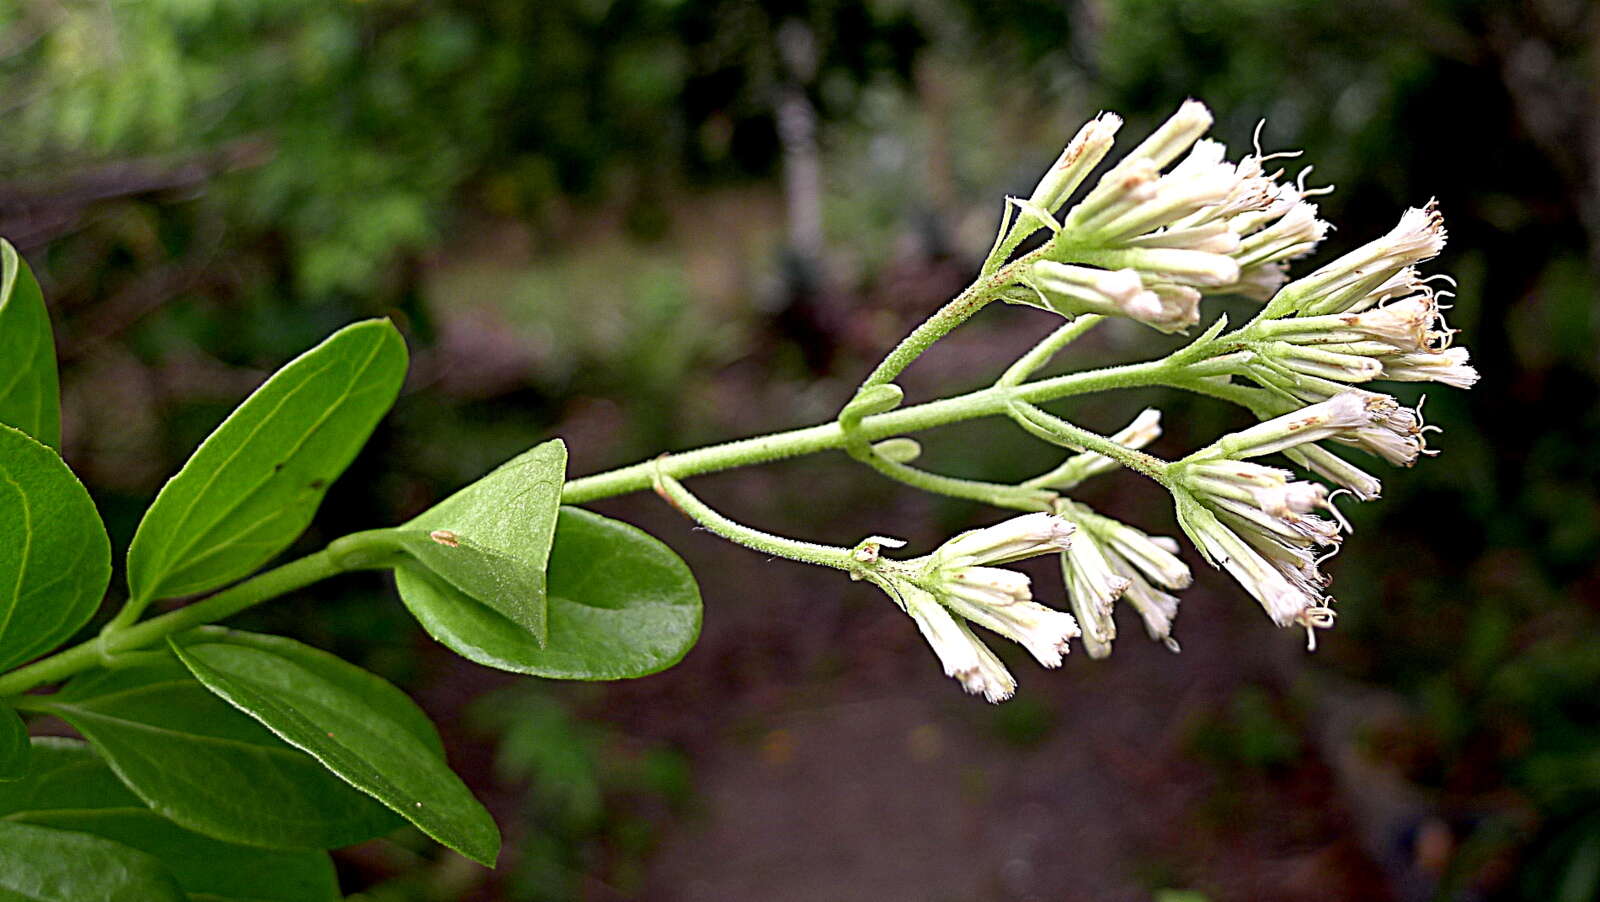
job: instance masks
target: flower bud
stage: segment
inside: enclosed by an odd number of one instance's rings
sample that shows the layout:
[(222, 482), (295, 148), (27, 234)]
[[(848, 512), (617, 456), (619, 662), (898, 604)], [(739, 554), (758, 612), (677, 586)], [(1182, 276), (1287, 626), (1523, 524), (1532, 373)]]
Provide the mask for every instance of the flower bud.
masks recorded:
[(1374, 393), (1346, 391), (1327, 400), (1269, 420), (1219, 439), (1213, 446), (1219, 453), (1229, 458), (1240, 459), (1265, 455), (1308, 443), (1344, 435), (1353, 435), (1356, 430), (1384, 420), (1398, 405), (1391, 397)]
[(1193, 145), (1211, 126), (1213, 118), (1207, 107), (1199, 101), (1191, 99), (1185, 101), (1173, 115), (1134, 149), (1127, 159), (1143, 159), (1151, 161), (1159, 168), (1175, 160)]
[(962, 533), (946, 542), (930, 556), (942, 566), (955, 568), (976, 565), (1009, 563), (1030, 557), (1067, 549), (1076, 527), (1056, 515), (1041, 512), (1022, 515), (991, 526)]
[(1381, 481), (1323, 447), (1313, 444), (1304, 444), (1284, 450), (1287, 457), (1319, 476), (1351, 492), (1360, 501), (1376, 500), (1381, 494)]
[(1279, 294), (1287, 307), (1307, 316), (1313, 316), (1339, 312), (1347, 309), (1369, 293), (1382, 287), (1408, 267), (1434, 257), (1442, 250), (1447, 236), (1436, 202), (1430, 201), (1425, 207), (1408, 209), (1396, 227), (1383, 237), (1335, 260), (1306, 277), (1286, 285)]
[(1111, 149), (1114, 136), (1122, 124), (1122, 119), (1114, 113), (1102, 113), (1083, 126), (1033, 191), (1029, 199), (1031, 203), (1048, 212), (1054, 212), (1061, 207), (1086, 177)]
[(1062, 569), (1069, 600), (1080, 626), (1084, 648), (1092, 658), (1100, 659), (1109, 655), (1117, 632), (1113, 616), (1113, 603), (1131, 584), (1129, 579), (1116, 573), (1099, 544), (1090, 538), (1081, 538), (1061, 555)]
[(1240, 270), (1238, 264), (1229, 256), (1204, 251), (1168, 248), (1130, 248), (1104, 252), (1093, 257), (1094, 262), (1117, 268), (1132, 268), (1143, 278), (1205, 288), (1228, 285), (1238, 281)]
[(1468, 364), (1469, 355), (1467, 349), (1462, 347), (1454, 347), (1439, 351), (1428, 351), (1408, 353), (1383, 359), (1382, 365), (1384, 378), (1399, 381), (1431, 381), (1463, 389), (1471, 388), (1480, 379), (1477, 370)]
[(1126, 306), (1145, 291), (1138, 273), (1132, 269), (1111, 270), (1065, 264), (1046, 260), (1032, 263), (1028, 269), (1028, 281), (1042, 294), (1050, 309), (1068, 316), (1091, 312), (1126, 316)]
[(928, 593), (914, 586), (902, 585), (900, 589), (906, 611), (913, 619), (943, 666), (945, 674), (958, 680), (967, 692), (982, 696), (993, 704), (1011, 698), (1017, 682), (1004, 665), (985, 644)]
[(981, 567), (945, 569), (941, 574), (940, 590), (935, 593), (951, 611), (969, 621), (998, 633), (1022, 645), (1046, 668), (1058, 667), (1069, 648), (1069, 640), (1079, 635), (1079, 627), (1071, 614), (1052, 609), (1032, 601), (1030, 582), (1026, 575), (1008, 569)]

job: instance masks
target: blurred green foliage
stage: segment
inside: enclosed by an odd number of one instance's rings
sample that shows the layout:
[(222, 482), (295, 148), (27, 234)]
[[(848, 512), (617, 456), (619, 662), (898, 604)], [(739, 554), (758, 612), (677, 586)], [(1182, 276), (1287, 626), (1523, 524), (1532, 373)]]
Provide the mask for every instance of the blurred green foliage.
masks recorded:
[(1197, 756), (1210, 761), (1225, 772), (1270, 769), (1292, 764), (1302, 751), (1301, 729), (1278, 711), (1276, 701), (1261, 686), (1249, 685), (1236, 692), (1226, 708), (1191, 725), (1189, 742)]
[[(1317, 662), (1402, 696), (1416, 713), (1390, 751), (1462, 838), (1442, 891), (1537, 899), (1592, 899), (1600, 886), (1600, 454), (1600, 157), (1596, 157), (1595, 5), (1578, 1), (1408, 0), (1382, 4), (1217, 0), (780, 2), (776, 0), (369, 0), (333, 4), (294, 0), (0, 0), (0, 228), (34, 263), (60, 326), (68, 411), (67, 446), (123, 544), (144, 498), (269, 364), (359, 315), (395, 315), (419, 353), (412, 391), (332, 495), (309, 540), (404, 517), (564, 424), (584, 435), (590, 464), (620, 463), (672, 443), (829, 416), (828, 379), (849, 379), (984, 249), (1002, 192), (1023, 193), (1078, 121), (1104, 106), (1130, 114), (1132, 135), (1192, 94), (1220, 112), (1218, 135), (1242, 146), (1263, 115), (1265, 147), (1305, 147), (1315, 183), (1340, 186), (1322, 202), (1339, 251), (1387, 230), (1401, 207), (1439, 196), (1453, 239), (1440, 266), (1461, 279), (1454, 312), (1485, 380), (1468, 395), (1440, 392), (1427, 403), (1445, 457), (1385, 478), (1385, 501), (1351, 511), (1358, 530), (1337, 565), (1341, 629)], [(527, 719), (498, 719), (505, 779), (529, 781), (529, 869), (514, 878), (524, 898), (569, 898), (600, 847), (625, 885), (652, 841), (609, 807), (617, 793), (677, 803), (683, 777), (609, 771), (610, 734), (541, 697), (505, 704)], [(830, 274), (819, 287), (784, 268), (777, 95), (798, 88), (819, 117)], [(392, 654), (406, 619), (353, 581), (255, 615), (398, 678), (423, 678), (416, 660)], [(1271, 768), (1308, 748), (1266, 693), (1242, 692), (1195, 743), (1221, 767)], [(1083, 408), (1103, 428), (1140, 402), (1160, 400), (1173, 449), (1238, 422), (1234, 411), (1166, 395)], [(1019, 747), (1066, 726), (1028, 706), (1004, 709), (994, 728)], [(944, 448), (930, 457), (974, 476), (994, 468)], [(791, 317), (794, 296), (824, 296), (808, 322)], [(807, 34), (815, 66), (794, 65), (793, 34)], [(970, 376), (970, 356), (942, 376)], [(1032, 465), (1023, 449), (999, 466)]]
[(519, 838), (517, 862), (507, 880), (512, 896), (532, 902), (552, 902), (585, 897), (587, 885), (597, 881), (628, 897), (642, 890), (645, 861), (661, 837), (663, 816), (682, 810), (691, 797), (692, 779), (685, 757), (670, 748), (631, 740), (600, 725), (577, 720), (564, 705), (541, 690), (521, 687), (489, 694), (476, 703), (469, 717), (483, 729), (500, 737), (494, 768), (502, 783), (527, 786), (521, 800), (529, 835)]

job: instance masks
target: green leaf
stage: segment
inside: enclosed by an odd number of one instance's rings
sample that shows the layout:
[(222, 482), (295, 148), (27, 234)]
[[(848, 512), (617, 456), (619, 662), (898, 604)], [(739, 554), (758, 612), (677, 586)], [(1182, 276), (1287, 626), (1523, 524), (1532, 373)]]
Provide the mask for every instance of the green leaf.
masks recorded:
[(548, 636), (545, 569), (554, 535), (565, 475), (566, 448), (558, 438), (533, 447), (405, 524), (409, 532), (401, 543), (414, 560), (451, 587), (512, 621), (543, 647)]
[(430, 635), (462, 656), (490, 667), (554, 678), (596, 680), (638, 677), (661, 671), (680, 660), (697, 639), (701, 621), (701, 600), (697, 586), (686, 564), (664, 544), (634, 527), (575, 507), (561, 508), (548, 569), (549, 637), (546, 647), (538, 648), (508, 620), (477, 604), (421, 568), (403, 565), (395, 573), (401, 598)]
[(173, 656), (160, 660), (80, 675), (55, 695), (41, 696), (39, 706), (67, 721), (93, 743), (118, 777), (156, 812), (188, 829), (228, 842), (290, 850), (312, 850), (342, 847), (390, 832), (399, 822), (391, 813), (326, 770), (317, 760), (286, 743), (211, 693)]
[(86, 834), (0, 820), (0, 902), (187, 902), (178, 884), (154, 857), (111, 841)]
[(16, 427), (51, 448), (60, 448), (60, 420), (58, 378), (49, 316), (39, 287), (26, 263), (9, 242), (0, 239), (0, 423)]
[(326, 660), (314, 670), (257, 645), (205, 642), (173, 647), (195, 676), (215, 693), (262, 723), (283, 739), (313, 755), (330, 770), (401, 814), (435, 839), (492, 868), (499, 853), (500, 836), (493, 819), (449, 767), (436, 747), (416, 737), (409, 726), (364, 701), (376, 677), (342, 661), (331, 667)]
[(33, 740), (35, 765), (27, 780), (0, 787), (0, 819), (90, 834), (127, 846), (157, 858), (190, 896), (223, 902), (331, 902), (340, 898), (333, 865), (326, 853), (276, 851), (222, 842), (184, 829), (152, 811), (117, 779), (102, 759), (85, 744), (73, 739), (43, 737)]
[(134, 606), (155, 598), (192, 594), (214, 589), (249, 573), (285, 549), (309, 524), (329, 485), (349, 464), (395, 399), (404, 377), (407, 357), (403, 340), (387, 320), (372, 320), (348, 326), (282, 368), (247, 399), (202, 443), (180, 472), (165, 485), (139, 525), (128, 554), (128, 580)]
[(55, 452), (12, 427), (0, 425), (0, 672), (56, 647), (85, 624), (96, 610), (110, 578), (110, 543), (95, 507), (86, 490)]
[(206, 625), (190, 632), (179, 640), (185, 644), (197, 642), (218, 642), (255, 648), (285, 658), (325, 680), (340, 684), (344, 689), (357, 695), (362, 704), (404, 728), (442, 759), (445, 753), (443, 742), (433, 722), (405, 693), (387, 681), (332, 654), (287, 638)]
[(8, 707), (0, 704), (0, 783), (22, 779), (28, 775), (30, 767), (31, 750), (26, 725), (19, 714)]

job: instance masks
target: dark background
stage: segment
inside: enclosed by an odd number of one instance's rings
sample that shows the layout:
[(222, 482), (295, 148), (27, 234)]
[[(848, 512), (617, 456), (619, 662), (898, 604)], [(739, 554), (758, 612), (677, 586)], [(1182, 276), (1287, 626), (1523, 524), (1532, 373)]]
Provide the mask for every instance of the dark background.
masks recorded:
[[(341, 578), (238, 619), (330, 648), (401, 683), (441, 722), (455, 762), (505, 826), (509, 851), (492, 874), (407, 834), (340, 853), (341, 877), (362, 899), (1374, 900), (1600, 898), (1600, 487), (1596, 280), (1600, 266), (1600, 11), (1589, 2), (1205, 2), (522, 0), (151, 0), (138, 4), (3, 0), (0, 14), (0, 229), (32, 262), (51, 303), (62, 356), (67, 458), (89, 484), (121, 547), (163, 478), (264, 375), (347, 320), (387, 314), (407, 332), (414, 368), (398, 407), (329, 498), (305, 544), (401, 519), (543, 437), (565, 436), (579, 475), (673, 449), (827, 419), (891, 342), (965, 283), (991, 239), (1004, 193), (1025, 193), (1079, 123), (1104, 107), (1125, 113), (1124, 148), (1189, 95), (1214, 107), (1217, 137), (1242, 153), (1262, 116), (1267, 148), (1304, 147), (1334, 231), (1320, 260), (1383, 233), (1404, 208), (1438, 197), (1452, 238), (1437, 267), (1461, 280), (1452, 317), (1484, 378), (1472, 392), (1430, 392), (1440, 457), (1384, 476), (1385, 498), (1351, 513), (1357, 530), (1333, 566), (1342, 617), (1314, 657), (1203, 564), (1179, 616), (1180, 657), (1144, 640), (1130, 620), (1112, 658), (1044, 672), (1003, 649), (1022, 681), (1018, 699), (992, 709), (950, 684), (906, 618), (871, 587), (720, 544), (645, 495), (595, 504), (668, 540), (696, 569), (707, 602), (705, 636), (679, 668), (629, 684), (567, 685), (513, 678), (459, 662), (419, 634), (378, 576)], [(998, 513), (917, 494), (828, 456), (696, 480), (706, 499), (762, 528), (845, 545), (871, 532), (905, 536), (917, 551)], [(903, 381), (915, 400), (974, 388), (1054, 325), (1043, 313), (992, 309), (925, 358)], [(1156, 403), (1169, 429), (1153, 450), (1173, 457), (1244, 421), (1238, 411), (1168, 392), (1130, 392), (1075, 401), (1073, 418), (1107, 432)], [(1053, 452), (997, 422), (927, 434), (927, 463), (963, 475), (1019, 479), (1054, 464)], [(1159, 534), (1175, 528), (1161, 492), (1125, 473), (1086, 486), (1087, 501)], [(1106, 328), (1065, 356), (1069, 367), (1154, 356), (1171, 341), (1133, 328)], [(1059, 600), (1057, 576), (1040, 567), (1039, 595)]]

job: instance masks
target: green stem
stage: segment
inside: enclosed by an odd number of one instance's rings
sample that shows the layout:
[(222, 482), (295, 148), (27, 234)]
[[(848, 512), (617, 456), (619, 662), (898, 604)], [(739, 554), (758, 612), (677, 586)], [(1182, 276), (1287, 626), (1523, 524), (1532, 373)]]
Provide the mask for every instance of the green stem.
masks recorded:
[(888, 354), (862, 383), (860, 389), (892, 381), (933, 344), (998, 297), (1015, 279), (1015, 274), (1051, 248), (1051, 241), (990, 273), (985, 273), (911, 332)]
[(1052, 511), (1056, 494), (1049, 490), (947, 476), (886, 459), (869, 447), (862, 453), (851, 452), (851, 456), (888, 478), (927, 492), (980, 502), (991, 506), (1024, 511)]
[(1169, 485), (1169, 463), (1139, 450), (1128, 448), (1108, 438), (1081, 428), (1031, 404), (1020, 402), (1013, 405), (1008, 412), (1018, 424), (1031, 433), (1048, 441), (1077, 449), (1084, 449), (1101, 454), (1164, 485)]
[[(1164, 359), (1057, 376), (1018, 386), (996, 387), (865, 417), (858, 430), (869, 442), (973, 419), (1004, 414), (1014, 400), (1040, 403), (1090, 392), (1167, 383), (1176, 373)], [(651, 488), (657, 471), (676, 479), (844, 448), (848, 438), (837, 421), (726, 443), (661, 457), (614, 470), (567, 481), (561, 499), (568, 504), (577, 504)]]
[(1102, 315), (1085, 314), (1058, 328), (1010, 366), (996, 383), (997, 387), (1019, 385), (1048, 363), (1061, 349), (1092, 329), (1105, 319)]
[(862, 389), (892, 381), (934, 343), (975, 314), (992, 300), (996, 289), (987, 291), (980, 288), (985, 282), (975, 282), (907, 335), (879, 364), (861, 385)]
[(214, 595), (179, 609), (88, 641), (0, 677), (0, 697), (16, 695), (43, 684), (60, 681), (82, 671), (102, 666), (106, 656), (147, 646), (159, 642), (168, 636), (223, 619), (249, 607), (350, 569), (326, 549), (264, 572)]
[(849, 549), (806, 542), (768, 533), (737, 523), (711, 508), (670, 475), (660, 474), (655, 484), (656, 491), (679, 511), (713, 533), (738, 544), (764, 553), (797, 561), (825, 566), (852, 572), (860, 569), (854, 560)]

